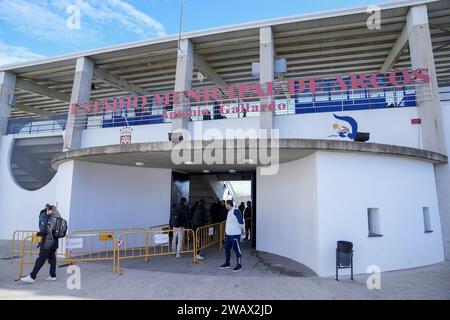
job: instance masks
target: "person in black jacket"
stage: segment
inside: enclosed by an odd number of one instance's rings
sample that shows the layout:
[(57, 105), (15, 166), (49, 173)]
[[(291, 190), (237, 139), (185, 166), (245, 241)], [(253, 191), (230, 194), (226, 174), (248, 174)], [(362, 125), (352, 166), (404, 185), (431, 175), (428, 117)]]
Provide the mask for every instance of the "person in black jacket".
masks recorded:
[[(28, 283), (33, 283), (38, 273), (48, 259), (50, 266), (50, 275), (47, 279), (47, 281), (56, 281), (56, 251), (58, 248), (58, 239), (53, 236), (53, 234), (47, 232), (46, 227), (46, 223), (42, 224), (40, 222), (40, 230), (36, 235), (41, 237), (41, 241), (39, 245), (40, 249), (39, 256), (36, 260), (34, 267), (32, 271), (29, 275), (19, 280)], [(47, 216), (47, 220), (49, 216), (53, 216), (60, 217), (59, 213), (55, 206), (49, 206), (46, 212)]]
[(225, 221), (227, 217), (228, 212), (225, 205), (225, 200), (221, 200), (223, 201), (220, 201), (217, 211), (218, 211), (218, 218), (220, 222)]
[[(208, 210), (205, 207), (205, 203), (204, 199), (201, 199), (198, 204), (194, 212), (192, 219), (192, 227), (194, 232), (196, 232), (196, 230), (209, 222)], [(200, 251), (197, 252), (197, 257), (195, 257), (199, 260), (203, 260), (204, 258), (200, 255)]]
[(250, 228), (252, 215), (252, 210), (251, 201), (247, 201), (247, 206), (244, 210), (243, 214), (245, 221), (245, 236), (244, 241), (249, 240), (250, 232), (251, 232)]

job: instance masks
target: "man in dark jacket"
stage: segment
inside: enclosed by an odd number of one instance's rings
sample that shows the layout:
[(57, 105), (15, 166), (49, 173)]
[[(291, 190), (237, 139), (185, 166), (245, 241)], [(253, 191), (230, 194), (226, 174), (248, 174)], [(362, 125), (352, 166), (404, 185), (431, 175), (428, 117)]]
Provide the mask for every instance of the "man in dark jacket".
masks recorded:
[(247, 206), (244, 210), (243, 217), (244, 215), (245, 223), (245, 236), (244, 241), (249, 240), (250, 232), (251, 231), (250, 229), (252, 214), (252, 210), (251, 201), (247, 201)]
[(212, 204), (210, 208), (209, 213), (211, 217), (213, 225), (214, 223), (218, 223), (220, 222), (218, 214), (218, 210), (220, 205), (220, 201), (219, 199), (215, 199), (217, 200)]
[(33, 283), (38, 273), (48, 259), (50, 266), (50, 275), (47, 279), (47, 281), (56, 281), (56, 251), (58, 248), (58, 239), (54, 237), (52, 233), (49, 233), (46, 229), (47, 220), (51, 216), (60, 217), (59, 213), (55, 206), (49, 206), (46, 212), (47, 218), (46, 216), (45, 223), (41, 224), (41, 220), (39, 224), (40, 230), (36, 235), (41, 237), (39, 257), (36, 260), (34, 267), (32, 271), (29, 275), (19, 280), (28, 283)]
[[(192, 223), (193, 231), (196, 232), (196, 230), (209, 222), (208, 212), (206, 208), (205, 207), (205, 203), (204, 199), (201, 199), (198, 204), (194, 212), (192, 219)], [(204, 258), (200, 255), (200, 251), (197, 252), (197, 257), (195, 257), (199, 260), (203, 260)]]
[(225, 205), (225, 200), (222, 200), (219, 205), (218, 208), (218, 217), (220, 222), (225, 221), (227, 217), (228, 212)]

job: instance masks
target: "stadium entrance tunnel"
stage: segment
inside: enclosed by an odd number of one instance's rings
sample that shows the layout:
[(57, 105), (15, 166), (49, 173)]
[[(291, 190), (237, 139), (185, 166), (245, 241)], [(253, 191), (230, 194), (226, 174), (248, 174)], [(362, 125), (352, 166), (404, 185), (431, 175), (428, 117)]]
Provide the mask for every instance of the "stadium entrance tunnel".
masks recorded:
[(194, 170), (190, 172), (184, 171), (172, 170), (171, 203), (172, 208), (177, 205), (182, 197), (186, 198), (189, 209), (189, 219), (191, 224), (195, 210), (203, 200), (204, 206), (208, 213), (208, 220), (204, 223), (215, 224), (222, 224), (222, 230), (227, 216), (227, 211), (225, 205), (225, 200), (232, 200), (242, 213), (245, 225), (245, 241), (249, 241), (254, 249), (256, 245), (256, 212), (255, 208), (256, 200), (256, 171), (239, 171), (231, 170), (227, 172), (209, 172), (209, 170), (197, 171)]

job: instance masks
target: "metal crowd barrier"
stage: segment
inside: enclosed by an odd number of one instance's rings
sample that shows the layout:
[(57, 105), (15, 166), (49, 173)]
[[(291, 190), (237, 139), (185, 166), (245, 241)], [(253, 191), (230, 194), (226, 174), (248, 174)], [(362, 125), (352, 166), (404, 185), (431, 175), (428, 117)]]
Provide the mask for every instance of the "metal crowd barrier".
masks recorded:
[[(128, 259), (135, 259), (142, 258), (147, 262), (150, 257), (168, 255), (177, 255), (176, 244), (174, 247), (170, 242), (169, 233), (174, 231), (170, 229), (155, 230), (149, 230), (141, 232), (126, 232), (119, 235), (123, 241), (121, 245), (117, 247), (117, 257), (116, 272), (121, 275), (120, 266), (121, 260)], [(182, 249), (179, 254), (193, 253), (192, 263), (196, 263), (197, 250), (194, 241), (183, 241)], [(193, 229), (184, 229), (180, 230), (185, 240), (189, 238), (194, 239), (195, 235)]]
[(149, 228), (147, 230), (151, 231), (156, 230), (160, 230), (160, 231), (164, 230), (168, 230), (170, 229), (170, 225), (168, 224), (164, 224), (160, 225), (147, 227)]
[[(220, 243), (219, 248), (222, 250), (224, 246), (225, 232), (226, 219), (220, 223)], [(245, 218), (244, 221), (245, 222), (244, 226), (248, 224), (250, 228), (250, 232), (251, 230), (251, 224), (252, 218)]]
[[(22, 243), (25, 238), (36, 235), (38, 231), (30, 230), (18, 230), (14, 231), (13, 236), (11, 242), (11, 255), (10, 259), (12, 264), (15, 257), (15, 256), (20, 257), (21, 257), (22, 252), (21, 247), (22, 249)], [(59, 247), (57, 251), (57, 255), (62, 256), (64, 255), (64, 243), (63, 239), (59, 239)], [(32, 242), (28, 245), (33, 249), (35, 249), (34, 253), (38, 254), (39, 252), (39, 248), (38, 250), (37, 245), (33, 248)]]
[[(57, 261), (65, 264), (72, 264), (78, 262), (87, 262), (111, 260), (113, 263), (113, 271), (115, 270), (116, 256), (116, 244), (114, 234), (106, 232), (94, 232), (92, 233), (84, 233), (68, 234), (65, 238), (61, 239), (63, 243), (62, 249), (64, 250), (64, 254), (58, 253), (58, 255), (63, 257)], [(34, 245), (39, 243), (41, 239), (36, 235), (26, 236), (22, 241), (20, 265), (19, 279), (23, 277), (24, 264), (34, 264), (39, 254), (39, 250), (36, 250)]]
[(11, 254), (10, 252), (11, 263), (13, 263), (14, 258), (15, 254), (20, 255), (22, 252), (21, 248), (22, 242), (25, 238), (35, 235), (38, 231), (32, 230), (17, 230), (13, 232), (13, 234), (11, 242)]
[(137, 232), (146, 231), (146, 229), (144, 228), (107, 228), (103, 229), (98, 229), (82, 230), (78, 230), (70, 232), (71, 235), (89, 234), (94, 233), (111, 233), (113, 234), (115, 239), (117, 239), (117, 244), (118, 246), (121, 241), (121, 240), (119, 236), (120, 233), (129, 232)]
[(197, 244), (197, 250), (203, 250), (203, 249), (211, 246), (216, 244), (220, 244), (222, 239), (221, 234), (221, 225), (220, 223), (216, 223), (197, 228), (195, 233)]
[[(78, 262), (87, 262), (111, 260), (113, 264), (113, 271), (121, 274), (120, 267), (120, 261), (124, 259), (142, 258), (147, 262), (150, 257), (177, 254), (176, 245), (173, 241), (173, 230), (167, 225), (160, 225), (147, 228), (122, 228), (79, 230), (71, 232), (64, 238), (60, 239), (59, 248), (57, 252), (58, 261), (68, 265)], [(198, 228), (195, 232), (191, 229), (184, 229), (180, 230), (183, 240), (181, 254), (193, 253), (192, 263), (196, 263), (197, 251), (218, 244), (222, 249), (225, 232), (225, 220), (221, 223), (215, 223)], [(13, 233), (13, 240), (11, 246), (12, 258), (14, 253), (21, 254), (19, 279), (23, 276), (23, 269), (25, 264), (33, 264), (39, 253), (37, 245), (40, 241), (36, 231), (28, 230), (18, 230)], [(20, 242), (20, 251), (16, 248)]]
[(113, 264), (113, 272), (115, 269), (116, 257), (115, 259), (116, 251), (116, 239), (113, 232), (107, 232), (99, 231), (101, 232), (83, 233), (84, 232), (71, 233), (65, 237), (65, 254), (64, 263), (72, 264), (78, 262), (86, 262), (99, 261), (112, 260)]

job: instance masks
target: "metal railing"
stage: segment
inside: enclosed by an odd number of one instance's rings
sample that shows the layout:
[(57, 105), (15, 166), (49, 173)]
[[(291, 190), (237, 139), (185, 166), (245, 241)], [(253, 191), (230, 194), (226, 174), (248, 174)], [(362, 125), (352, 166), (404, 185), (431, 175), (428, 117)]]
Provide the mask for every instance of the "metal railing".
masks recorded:
[[(112, 261), (113, 265), (113, 271), (116, 271), (116, 244), (114, 234), (110, 233), (94, 232), (96, 233), (83, 233), (72, 235), (71, 233), (64, 238), (64, 253), (59, 261), (65, 264), (72, 264), (78, 262)], [(36, 235), (29, 236), (26, 236), (22, 241), (21, 250), (20, 269), (17, 281), (24, 276), (24, 264), (34, 264), (39, 252), (35, 250), (34, 244), (35, 245), (41, 242), (41, 238)]]
[(65, 113), (59, 113), (52, 116), (38, 116), (9, 119), (8, 123), (7, 134), (16, 134), (20, 135), (25, 134), (31, 134), (55, 132), (60, 132), (66, 129), (65, 128), (68, 114), (67, 112)]
[[(275, 116), (309, 113), (347, 111), (388, 108), (415, 107), (419, 101), (432, 99), (430, 84), (412, 84), (401, 86), (391, 86), (380, 89), (370, 88), (339, 90), (329, 85), (323, 87), (320, 92), (308, 93), (301, 92), (293, 94), (289, 92), (287, 81), (279, 81), (273, 84), (278, 89), (274, 95), (268, 98), (275, 103)], [(116, 109), (103, 109), (99, 107), (91, 111), (77, 113), (74, 118), (74, 125), (82, 129), (134, 126), (172, 122), (171, 114), (175, 111), (171, 100), (168, 105), (156, 105), (151, 102), (141, 108), (136, 108), (130, 105), (116, 106)], [(219, 101), (190, 101), (188, 110), (183, 110), (183, 116), (192, 121), (201, 121), (250, 117), (259, 117), (262, 98), (249, 94), (239, 99), (224, 97)], [(61, 131), (65, 129), (68, 113), (60, 113), (50, 117), (35, 117), (10, 119), (8, 125), (8, 134), (32, 134), (36, 133)], [(223, 108), (219, 109), (220, 104)], [(154, 100), (150, 97), (150, 101)]]
[(195, 234), (197, 245), (197, 250), (202, 250), (208, 247), (218, 244), (220, 245), (221, 240), (221, 236), (220, 223), (214, 223), (216, 224), (212, 224), (200, 227), (196, 229)]
[[(73, 231), (64, 238), (59, 239), (59, 248), (57, 252), (58, 262), (69, 264), (80, 262), (113, 261), (113, 271), (121, 274), (120, 263), (126, 259), (136, 259), (141, 258), (148, 262), (150, 257), (181, 254), (192, 254), (192, 262), (197, 263), (197, 252), (208, 247), (219, 244), (219, 248), (222, 249), (225, 236), (225, 227), (226, 221), (222, 222), (207, 225), (197, 228), (195, 232), (191, 229), (180, 229), (175, 232), (182, 232), (181, 238), (183, 239), (180, 252), (177, 248), (176, 241), (169, 235), (175, 231), (167, 225), (152, 226), (147, 229), (143, 228), (118, 228), (83, 230)], [(39, 253), (37, 245), (41, 240), (33, 230), (16, 230), (13, 234), (11, 248), (12, 258), (16, 252), (20, 254), (20, 264), (19, 279), (23, 276), (25, 264), (33, 264)], [(20, 252), (16, 247), (20, 242)]]
[[(184, 241), (181, 250), (177, 252), (176, 248), (170, 241), (169, 233), (174, 231), (170, 229), (161, 230), (149, 230), (142, 232), (129, 232), (120, 234), (122, 241), (121, 245), (117, 247), (117, 262), (115, 271), (121, 275), (120, 265), (121, 267), (121, 261), (125, 259), (143, 259), (146, 263), (150, 257), (170, 255), (193, 253), (192, 262), (196, 263), (197, 248), (194, 241)], [(195, 235), (193, 229), (181, 229), (179, 232), (183, 233), (183, 238), (186, 239), (190, 238), (195, 240)]]

